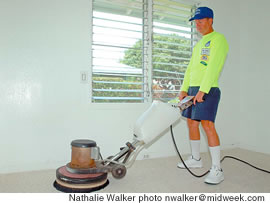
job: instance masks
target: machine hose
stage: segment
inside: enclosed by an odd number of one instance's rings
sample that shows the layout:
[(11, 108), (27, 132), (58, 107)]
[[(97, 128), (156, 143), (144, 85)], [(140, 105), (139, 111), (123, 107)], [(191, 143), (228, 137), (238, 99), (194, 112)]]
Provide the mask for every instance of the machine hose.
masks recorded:
[[(170, 129), (172, 138), (175, 148), (180, 159), (187, 170), (194, 176), (198, 178), (200, 178), (204, 176), (209, 173), (209, 170), (204, 173), (201, 175), (194, 174), (186, 165), (180, 153), (176, 144), (173, 132), (172, 126), (171, 124)], [(221, 163), (222, 162), (227, 158), (235, 159), (236, 160), (246, 164), (258, 170), (262, 171), (266, 173), (270, 173), (270, 171), (256, 167), (257, 166), (252, 165), (249, 163), (238, 158), (231, 156), (225, 156), (221, 159)]]

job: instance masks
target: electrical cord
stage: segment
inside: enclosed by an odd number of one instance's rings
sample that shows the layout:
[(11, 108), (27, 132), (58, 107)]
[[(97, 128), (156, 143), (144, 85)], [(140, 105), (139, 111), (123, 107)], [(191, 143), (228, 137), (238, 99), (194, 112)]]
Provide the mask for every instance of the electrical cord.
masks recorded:
[[(204, 176), (209, 173), (209, 170), (204, 173), (201, 175), (194, 174), (186, 165), (180, 153), (176, 144), (173, 132), (172, 126), (171, 124), (170, 128), (172, 139), (176, 150), (178, 155), (186, 169), (194, 176), (200, 178)], [(222, 162), (227, 158), (235, 159), (236, 160), (246, 164), (258, 170), (268, 173), (270, 173), (270, 171), (268, 171), (264, 169), (259, 168), (253, 165), (252, 165), (249, 163), (238, 158), (231, 156), (225, 156), (221, 159), (221, 163)]]

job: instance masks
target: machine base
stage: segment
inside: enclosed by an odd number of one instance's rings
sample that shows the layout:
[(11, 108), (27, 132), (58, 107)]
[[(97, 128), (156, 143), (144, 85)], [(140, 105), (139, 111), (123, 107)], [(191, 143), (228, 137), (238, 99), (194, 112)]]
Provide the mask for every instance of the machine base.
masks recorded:
[(84, 188), (77, 188), (72, 184), (68, 184), (65, 186), (62, 185), (58, 183), (58, 180), (56, 180), (53, 184), (56, 189), (62, 192), (69, 193), (87, 193), (94, 192), (100, 190), (104, 188), (108, 185), (109, 185), (109, 180), (106, 180), (106, 181), (103, 185), (92, 187), (92, 185), (89, 187), (85, 185), (84, 184)]
[(58, 190), (63, 192), (72, 193), (80, 193), (91, 192), (99, 190), (104, 188), (110, 183), (107, 179), (107, 173), (97, 173), (81, 174), (71, 173), (67, 170), (66, 166), (61, 166), (63, 167), (58, 168), (56, 172), (56, 180), (53, 185)]

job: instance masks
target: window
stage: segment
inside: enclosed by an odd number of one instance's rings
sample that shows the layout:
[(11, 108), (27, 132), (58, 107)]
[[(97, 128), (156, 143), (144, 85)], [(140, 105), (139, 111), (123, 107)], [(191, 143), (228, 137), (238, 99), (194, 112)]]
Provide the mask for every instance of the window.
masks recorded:
[(182, 82), (184, 73), (190, 59), (194, 40), (194, 28), (188, 21), (194, 8), (193, 5), (184, 4), (177, 0), (92, 0), (92, 50), (91, 54), (92, 62), (92, 102), (99, 103), (118, 103), (122, 102), (129, 103), (141, 103), (155, 99), (160, 99), (166, 101), (170, 100), (178, 95)]
[(177, 97), (183, 80), (184, 74), (190, 59), (192, 53), (193, 43), (194, 29), (191, 24), (188, 24), (186, 20), (190, 18), (193, 6), (184, 4), (176, 1), (160, 0), (153, 0), (153, 51), (152, 58), (153, 80), (152, 91), (153, 89), (153, 99), (158, 98), (167, 101)]
[(144, 74), (142, 58), (143, 52), (143, 15), (145, 11), (143, 0), (125, 1), (127, 0), (93, 0), (93, 20), (92, 55), (92, 102), (144, 102)]

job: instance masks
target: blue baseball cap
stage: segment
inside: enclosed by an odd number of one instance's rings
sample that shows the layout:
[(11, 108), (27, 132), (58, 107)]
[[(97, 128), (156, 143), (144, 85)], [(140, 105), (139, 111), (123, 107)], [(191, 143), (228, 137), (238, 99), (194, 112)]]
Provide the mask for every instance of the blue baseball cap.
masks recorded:
[(198, 19), (208, 18), (212, 18), (214, 17), (213, 10), (207, 7), (198, 7), (195, 12), (195, 13), (194, 17), (190, 18), (189, 21), (192, 21)]

